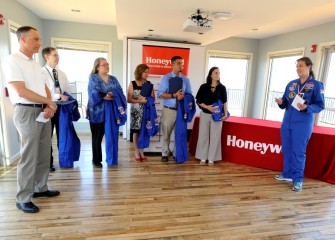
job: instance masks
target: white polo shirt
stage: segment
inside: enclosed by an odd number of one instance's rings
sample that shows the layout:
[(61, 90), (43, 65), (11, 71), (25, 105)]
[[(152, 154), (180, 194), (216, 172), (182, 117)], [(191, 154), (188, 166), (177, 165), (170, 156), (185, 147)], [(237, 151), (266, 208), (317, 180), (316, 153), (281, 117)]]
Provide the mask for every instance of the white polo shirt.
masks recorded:
[[(20, 52), (18, 52), (9, 56), (8, 61), (8, 67), (6, 77), (7, 83), (20, 81), (25, 83), (26, 88), (44, 97), (47, 97), (47, 94), (45, 90), (46, 79), (42, 73), (42, 69), (40, 65), (33, 59), (28, 58), (27, 56)], [(19, 103), (29, 104), (34, 103), (24, 98), (19, 96), (15, 90), (8, 84), (8, 90), (11, 102), (14, 104)]]
[[(51, 93), (52, 97), (52, 98), (54, 101), (59, 99), (59, 95), (57, 94), (56, 93), (55, 88), (55, 84), (53, 76), (53, 68), (47, 65), (45, 65), (42, 69), (44, 75), (47, 80), (47, 85)], [(67, 77), (64, 72), (56, 68), (58, 74), (58, 78), (60, 86), (62, 93), (66, 92), (70, 94), (70, 85)]]

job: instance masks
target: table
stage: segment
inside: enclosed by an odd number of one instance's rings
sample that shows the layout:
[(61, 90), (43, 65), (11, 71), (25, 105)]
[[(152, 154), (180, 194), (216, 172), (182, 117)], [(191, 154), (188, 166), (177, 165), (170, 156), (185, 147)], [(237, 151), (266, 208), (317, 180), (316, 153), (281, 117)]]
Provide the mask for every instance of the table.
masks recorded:
[[(281, 150), (280, 128), (281, 122), (231, 116), (223, 123), (221, 140), (222, 144), (222, 159), (230, 162), (277, 171), (282, 171), (282, 164), (283, 158)], [(308, 178), (318, 179), (327, 182), (335, 184), (335, 128), (322, 127), (318, 126), (314, 126), (312, 135), (307, 147), (306, 156), (305, 176)], [(196, 117), (194, 123), (189, 142), (189, 151), (191, 155), (195, 155), (197, 141), (198, 137), (199, 121), (200, 117)]]

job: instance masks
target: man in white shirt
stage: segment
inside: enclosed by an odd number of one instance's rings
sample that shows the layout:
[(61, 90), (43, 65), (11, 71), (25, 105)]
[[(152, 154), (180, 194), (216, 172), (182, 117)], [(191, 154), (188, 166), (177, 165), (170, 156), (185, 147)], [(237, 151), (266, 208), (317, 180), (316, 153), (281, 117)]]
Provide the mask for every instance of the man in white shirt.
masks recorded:
[[(62, 93), (70, 93), (70, 85), (65, 73), (57, 68), (59, 61), (59, 57), (58, 53), (56, 49), (52, 47), (47, 47), (42, 50), (42, 55), (46, 63), (46, 64), (42, 69), (45, 76), (47, 80), (47, 85), (50, 90), (53, 101), (67, 101), (69, 97)], [(59, 113), (62, 105), (58, 105), (57, 111), (55, 112), (54, 116), (51, 120), (51, 138), (53, 133), (54, 127), (56, 127), (57, 147), (59, 146), (59, 138), (58, 140), (59, 132)], [(53, 150), (51, 145), (50, 162), (50, 171), (55, 171), (53, 160), (53, 154), (52, 156)]]
[(51, 142), (50, 136), (51, 132), (51, 126), (50, 121), (35, 121), (41, 115), (45, 120), (52, 118), (58, 106), (52, 101), (50, 92), (48, 88), (40, 66), (33, 58), (33, 54), (38, 53), (41, 43), (41, 39), (36, 29), (28, 26), (24, 26), (17, 29), (17, 35), (20, 45), (20, 51), (9, 56), (8, 63), (8, 74), (7, 79), (9, 95), (12, 102), (15, 106), (13, 117), (14, 123), (20, 136), (21, 144), (21, 158), (17, 165), (17, 185), (16, 206), (25, 213), (36, 213), (40, 209), (32, 202), (32, 198), (47, 197), (59, 196), (60, 192), (55, 190), (49, 190), (47, 185), (49, 173), (49, 161)]

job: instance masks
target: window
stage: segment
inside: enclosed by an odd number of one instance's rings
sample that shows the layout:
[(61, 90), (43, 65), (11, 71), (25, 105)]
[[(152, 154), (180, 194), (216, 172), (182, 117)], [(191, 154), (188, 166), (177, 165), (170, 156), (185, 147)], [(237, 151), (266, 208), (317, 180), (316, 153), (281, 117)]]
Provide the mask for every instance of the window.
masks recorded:
[(298, 78), (296, 71), (296, 60), (303, 56), (303, 49), (296, 49), (298, 50), (293, 50), (282, 52), (270, 53), (268, 56), (269, 60), (268, 89), (266, 98), (265, 117), (266, 120), (282, 121), (284, 110), (280, 109), (275, 101), (275, 98), (280, 98), (284, 94), (285, 88), (289, 81), (293, 80)]
[(225, 86), (227, 90), (228, 106), (229, 113), (233, 116), (243, 116), (245, 108), (247, 107), (245, 103), (246, 95), (246, 90), (251, 62), (252, 54), (244, 53), (237, 53), (214, 51), (209, 51), (208, 69), (207, 74), (211, 67), (215, 66), (219, 67), (220, 71), (220, 78), (221, 83)]
[(69, 39), (52, 38), (51, 41), (53, 47), (57, 48), (58, 53), (60, 57), (59, 68), (64, 71), (68, 78), (72, 89), (71, 92), (76, 94), (72, 95), (77, 98), (80, 107), (82, 107), (81, 115), (84, 119), (86, 116), (86, 110), (88, 99), (88, 95), (87, 90), (89, 75), (93, 67), (94, 60), (99, 57), (103, 57), (111, 64), (111, 43), (109, 42), (92, 41)]
[(332, 90), (335, 89), (335, 45), (331, 45), (323, 47), (322, 52), (322, 61), (320, 71), (320, 80), (323, 82), (325, 90), (325, 108), (319, 115), (318, 121), (318, 125), (330, 127), (335, 127), (335, 92)]
[(9, 20), (8, 24), (9, 28), (10, 41), (10, 53), (13, 53), (19, 50), (19, 43), (16, 34), (17, 30), (20, 26), (20, 25)]

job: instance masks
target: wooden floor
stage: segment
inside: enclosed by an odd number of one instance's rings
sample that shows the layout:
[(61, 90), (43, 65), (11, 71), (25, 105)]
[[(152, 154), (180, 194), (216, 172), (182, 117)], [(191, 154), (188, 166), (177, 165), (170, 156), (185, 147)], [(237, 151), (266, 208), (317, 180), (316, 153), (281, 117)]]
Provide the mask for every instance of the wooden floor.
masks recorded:
[(41, 208), (38, 214), (26, 214), (16, 208), (15, 204), (16, 182), (16, 166), (0, 170), (0, 239), (128, 239), (230, 239), (269, 239), (273, 240), (294, 239), (335, 239), (335, 185), (306, 178), (303, 191), (299, 193), (292, 191), (290, 185), (275, 181), (273, 177), (277, 172), (224, 162), (220, 162), (214, 166), (202, 166), (192, 157), (187, 163), (178, 165), (171, 162), (162, 164), (159, 156), (150, 157), (148, 162), (138, 163), (133, 160), (133, 148), (131, 144), (120, 138), (119, 145), (119, 166), (107, 168), (105, 162), (103, 169), (92, 168), (90, 137), (86, 135), (80, 136), (82, 143), (81, 157), (73, 169), (58, 169), (50, 174), (49, 187), (61, 191), (61, 196), (48, 199), (34, 199), (35, 204)]

